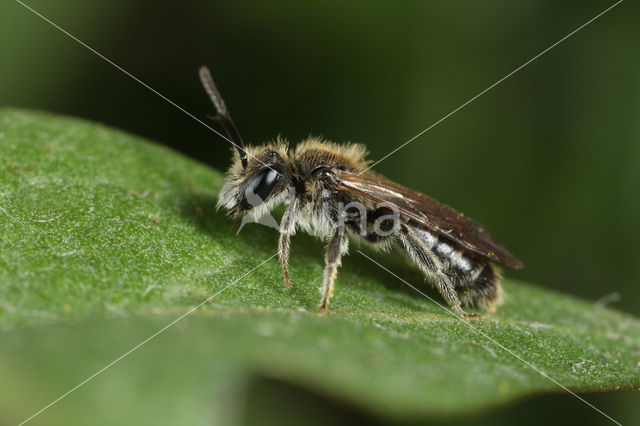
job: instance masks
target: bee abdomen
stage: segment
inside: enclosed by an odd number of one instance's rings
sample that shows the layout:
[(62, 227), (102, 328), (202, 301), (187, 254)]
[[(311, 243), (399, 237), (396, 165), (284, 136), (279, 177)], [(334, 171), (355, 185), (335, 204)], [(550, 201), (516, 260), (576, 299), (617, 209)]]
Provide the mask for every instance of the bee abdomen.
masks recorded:
[(454, 246), (449, 242), (440, 237), (433, 250), (441, 261), (443, 266), (454, 279), (456, 288), (460, 289), (460, 297), (464, 304), (476, 306), (482, 309), (491, 311), (502, 302), (502, 291), (500, 283), (501, 276), (498, 269), (489, 261), (480, 259), (458, 247)]
[(489, 311), (495, 311), (495, 308), (503, 302), (503, 291), (500, 283), (501, 277), (500, 271), (495, 265), (487, 261), (479, 264), (478, 268), (473, 274), (467, 282), (463, 284), (462, 299), (466, 304), (470, 304)]
[(467, 305), (472, 305), (483, 309), (492, 310), (501, 302), (502, 296), (499, 271), (491, 262), (481, 259), (457, 246), (443, 237), (419, 227), (406, 226), (401, 234), (401, 242), (414, 262), (422, 268), (428, 277), (433, 278), (444, 277), (452, 283), (458, 293), (461, 300)]
[(432, 263), (442, 270), (459, 277), (469, 280), (483, 265), (474, 258), (468, 255), (464, 250), (438, 235), (424, 229), (418, 228), (412, 228), (410, 233), (414, 238), (419, 240), (419, 245), (423, 251), (428, 252), (428, 257), (432, 259)]
[(475, 270), (477, 270), (479, 265), (475, 262), (473, 258), (468, 256), (462, 249), (453, 245), (449, 242), (444, 240), (440, 237), (438, 237), (437, 242), (432, 249), (435, 255), (439, 258), (443, 265), (444, 269), (451, 270), (462, 276), (471, 276)]

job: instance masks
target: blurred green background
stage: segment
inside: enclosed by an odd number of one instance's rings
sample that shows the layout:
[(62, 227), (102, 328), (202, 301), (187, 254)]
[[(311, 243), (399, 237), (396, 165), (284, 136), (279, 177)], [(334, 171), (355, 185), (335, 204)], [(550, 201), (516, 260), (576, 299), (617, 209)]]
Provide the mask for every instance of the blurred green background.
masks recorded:
[[(208, 64), (246, 141), (258, 144), (279, 134), (295, 143), (313, 133), (335, 141), (365, 142), (375, 160), (402, 144), (614, 3), (610, 1), (383, 1), (321, 2), (195, 1), (177, 2), (127, 1), (29, 0), (27, 4), (202, 120), (213, 111), (196, 78), (199, 65)], [(638, 246), (640, 235), (640, 72), (638, 6), (626, 1), (376, 166), (377, 171), (453, 206), (488, 226), (492, 233), (525, 263), (525, 270), (509, 275), (640, 315)], [(0, 105), (41, 109), (95, 120), (153, 139), (222, 170), (229, 165), (229, 144), (16, 2), (4, 1), (0, 6)], [(593, 399), (611, 410), (631, 408), (630, 396), (602, 395)], [(584, 406), (576, 419), (600, 424)], [(565, 396), (544, 403), (561, 407), (570, 402)]]

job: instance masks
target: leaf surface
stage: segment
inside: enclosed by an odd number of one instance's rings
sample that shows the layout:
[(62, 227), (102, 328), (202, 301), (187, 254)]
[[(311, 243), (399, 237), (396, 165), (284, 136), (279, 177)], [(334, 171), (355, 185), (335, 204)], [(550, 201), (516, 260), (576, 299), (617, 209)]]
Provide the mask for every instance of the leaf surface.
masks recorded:
[[(277, 231), (251, 223), (236, 236), (238, 225), (214, 209), (222, 178), (220, 173), (172, 151), (128, 134), (84, 121), (42, 113), (2, 109), (0, 119), (0, 422), (18, 423), (196, 306), (201, 306), (34, 419), (34, 424), (92, 423), (225, 424), (241, 421), (247, 381), (257, 375), (277, 378), (389, 418), (424, 418), (482, 409), (536, 393), (563, 391), (554, 381), (574, 390), (609, 390), (638, 387), (640, 380), (640, 322), (631, 316), (541, 287), (505, 279), (506, 304), (495, 314), (485, 314), (481, 323), (462, 321), (443, 309), (440, 298), (423, 284), (422, 277), (397, 254), (385, 255), (365, 252), (437, 301), (428, 300), (357, 253), (355, 244), (343, 263), (329, 315), (316, 314), (323, 266), (323, 243), (300, 233), (293, 238), (291, 265), (294, 287), (284, 289), (277, 257), (252, 270), (276, 252)], [(229, 153), (221, 140), (220, 154)]]

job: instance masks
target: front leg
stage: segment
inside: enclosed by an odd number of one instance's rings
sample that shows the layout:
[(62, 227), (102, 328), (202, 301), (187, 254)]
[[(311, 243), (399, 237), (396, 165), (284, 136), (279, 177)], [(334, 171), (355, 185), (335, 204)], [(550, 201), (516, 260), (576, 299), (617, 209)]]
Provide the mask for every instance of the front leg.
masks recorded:
[(334, 289), (334, 284), (337, 277), (338, 268), (341, 264), (341, 255), (342, 251), (346, 251), (348, 242), (344, 227), (343, 225), (337, 227), (333, 235), (328, 244), (325, 257), (325, 264), (323, 288), (322, 290), (323, 296), (320, 308), (320, 312), (326, 312)]
[(290, 203), (282, 218), (280, 226), (280, 233), (278, 249), (278, 253), (281, 263), (284, 279), (284, 285), (288, 287), (293, 285), (290, 279), (288, 265), (288, 261), (290, 249), (290, 235), (295, 232), (295, 211), (297, 203), (297, 198), (293, 198)]
[(290, 247), (290, 234), (281, 232), (279, 238), (278, 253), (280, 260), (284, 278), (284, 286), (288, 287), (293, 285), (291, 281), (288, 266), (288, 262)]

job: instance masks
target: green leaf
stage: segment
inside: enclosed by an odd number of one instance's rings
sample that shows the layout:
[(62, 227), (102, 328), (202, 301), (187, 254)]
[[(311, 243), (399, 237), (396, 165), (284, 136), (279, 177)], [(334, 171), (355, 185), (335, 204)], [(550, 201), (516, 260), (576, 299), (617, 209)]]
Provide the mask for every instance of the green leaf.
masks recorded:
[[(254, 377), (270, 377), (327, 395), (373, 413), (394, 418), (426, 417), (469, 412), (540, 392), (563, 391), (551, 379), (573, 390), (608, 390), (637, 387), (640, 382), (640, 322), (631, 316), (546, 289), (508, 279), (504, 283), (507, 301), (497, 314), (484, 314), (482, 323), (461, 321), (355, 252), (344, 260), (329, 315), (316, 313), (323, 266), (323, 243), (301, 233), (293, 238), (291, 265), (294, 288), (283, 288), (280, 268), (276, 257), (250, 272), (276, 252), (277, 234), (273, 229), (250, 223), (236, 236), (237, 224), (215, 209), (216, 194), (222, 182), (222, 174), (170, 150), (104, 126), (47, 114), (5, 109), (0, 111), (0, 375), (0, 421), (21, 421), (214, 294), (211, 300), (36, 417), (42, 424), (79, 423), (227, 424), (243, 419), (247, 383)], [(367, 254), (424, 291), (421, 274), (408, 266), (399, 255)], [(213, 136), (210, 142), (220, 144), (220, 155), (228, 155), (229, 148)]]

